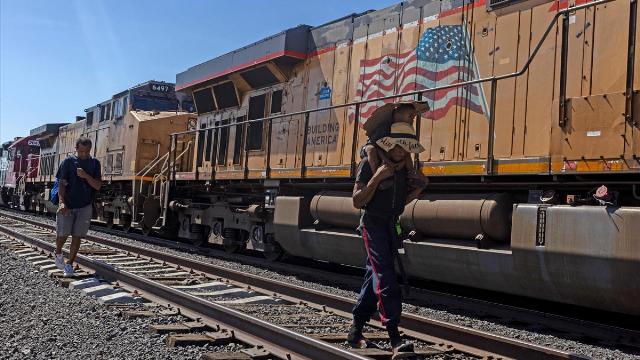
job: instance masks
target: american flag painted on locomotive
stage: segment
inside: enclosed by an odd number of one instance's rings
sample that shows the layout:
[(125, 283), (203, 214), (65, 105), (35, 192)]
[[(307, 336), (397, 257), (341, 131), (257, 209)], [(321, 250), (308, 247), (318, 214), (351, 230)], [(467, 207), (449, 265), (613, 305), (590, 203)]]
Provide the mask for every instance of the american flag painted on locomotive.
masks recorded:
[[(356, 95), (357, 99), (373, 99), (394, 94), (432, 88), (475, 79), (478, 74), (477, 65), (470, 49), (470, 42), (463, 25), (441, 25), (424, 31), (415, 50), (399, 54), (387, 55), (373, 59), (362, 60)], [(435, 120), (443, 118), (453, 105), (459, 105), (479, 114), (487, 114), (486, 102), (481, 85), (474, 85), (461, 88), (452, 88), (423, 94), (423, 99), (428, 100), (431, 110), (423, 115), (428, 118)], [(363, 105), (360, 110), (360, 121), (364, 122), (382, 102), (371, 102)], [(349, 120), (355, 117), (354, 109), (350, 109)]]

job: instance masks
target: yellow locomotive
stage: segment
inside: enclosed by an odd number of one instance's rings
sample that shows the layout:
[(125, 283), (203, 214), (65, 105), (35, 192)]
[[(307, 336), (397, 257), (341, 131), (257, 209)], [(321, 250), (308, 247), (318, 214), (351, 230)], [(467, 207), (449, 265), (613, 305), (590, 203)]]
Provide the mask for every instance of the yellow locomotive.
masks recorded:
[(169, 142), (168, 133), (187, 129), (189, 120), (195, 120), (187, 110), (193, 106), (189, 97), (175, 91), (173, 84), (154, 81), (149, 81), (116, 94), (106, 101), (85, 110), (86, 116), (76, 118), (76, 122), (60, 127), (50, 152), (41, 152), (37, 175), (27, 179), (24, 204), (26, 210), (41, 211), (56, 210), (49, 201), (48, 195), (55, 180), (58, 165), (69, 155), (74, 153), (76, 140), (82, 136), (88, 137), (93, 143), (92, 156), (100, 161), (102, 166), (103, 186), (95, 201), (94, 218), (110, 226), (117, 224), (127, 229), (141, 220), (145, 200), (159, 182), (157, 175), (166, 164)]
[[(637, 2), (625, 0), (599, 1), (500, 0), (482, 1), (406, 1), (381, 10), (351, 15), (317, 27), (300, 25), (185, 70), (176, 76), (176, 89), (193, 94), (197, 112), (197, 129), (172, 134), (171, 168), (166, 173), (172, 185), (156, 196), (156, 216), (148, 218), (147, 228), (172, 229), (182, 238), (225, 245), (231, 252), (245, 247), (260, 250), (273, 259), (288, 254), (360, 266), (365, 258), (363, 245), (355, 231), (360, 213), (351, 206), (350, 192), (360, 147), (367, 141), (361, 125), (379, 105), (403, 99), (428, 101), (430, 109), (418, 119), (419, 138), (428, 150), (414, 160), (431, 181), (424, 197), (408, 205), (400, 221), (411, 238), (405, 241), (402, 257), (410, 276), (632, 314), (640, 314), (635, 298), (640, 294), (640, 284), (634, 280), (640, 261), (640, 214), (638, 190), (640, 131), (636, 113), (640, 75), (636, 45), (638, 31)], [(608, 184), (596, 194), (591, 190), (602, 184)]]

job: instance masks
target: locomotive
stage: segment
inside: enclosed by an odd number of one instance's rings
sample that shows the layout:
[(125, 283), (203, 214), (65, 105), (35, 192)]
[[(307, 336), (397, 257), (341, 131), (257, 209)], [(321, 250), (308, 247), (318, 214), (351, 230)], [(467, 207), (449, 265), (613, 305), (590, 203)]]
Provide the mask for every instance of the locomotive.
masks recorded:
[[(638, 26), (637, 1), (509, 1), (405, 1), (381, 10), (350, 15), (319, 26), (300, 25), (194, 66), (176, 75), (176, 89), (193, 94), (197, 112), (197, 130), (171, 134), (172, 159), (194, 158), (186, 170), (183, 162), (168, 174), (171, 182), (149, 227), (174, 229), (182, 239), (219, 244), (231, 251), (247, 248), (262, 251), (273, 260), (287, 254), (362, 267), (366, 251), (356, 231), (360, 212), (352, 206), (351, 195), (359, 148), (367, 141), (361, 125), (380, 104), (401, 100), (425, 100), (431, 108), (416, 121), (420, 141), (428, 149), (413, 160), (431, 182), (424, 196), (408, 205), (400, 221), (407, 238), (400, 255), (407, 273), (413, 277), (636, 315), (640, 314), (640, 283), (635, 280), (640, 264), (640, 198), (638, 194), (640, 134), (637, 91), (640, 87), (639, 55), (635, 53)], [(183, 143), (197, 144), (185, 154)]]
[[(232, 252), (253, 248), (274, 260), (290, 255), (362, 267), (366, 252), (356, 229), (361, 211), (352, 206), (351, 193), (360, 148), (367, 140), (362, 124), (379, 105), (400, 100), (426, 101), (430, 107), (415, 122), (420, 142), (428, 149), (414, 158), (417, 168), (431, 179), (424, 195), (407, 206), (399, 221), (406, 239), (399, 255), (408, 276), (639, 316), (640, 283), (634, 279), (640, 266), (640, 125), (639, 120), (640, 58), (635, 49), (639, 30), (636, 1), (622, 0), (410, 0), (376, 11), (352, 14), (319, 26), (299, 25), (177, 73), (175, 87), (164, 94), (194, 99), (195, 113), (135, 108), (134, 90), (88, 109), (85, 118), (59, 129), (56, 165), (70, 151), (78, 135), (90, 135), (94, 141), (94, 156), (102, 161), (105, 185), (96, 202), (96, 219), (112, 226), (134, 227), (199, 244), (217, 244)], [(40, 187), (18, 203), (31, 210), (46, 207), (51, 177), (24, 180)]]
[[(64, 158), (75, 152), (75, 141), (82, 136), (92, 139), (92, 156), (102, 163), (103, 186), (94, 203), (94, 219), (109, 226), (118, 225), (127, 229), (139, 222), (142, 217), (143, 203), (160, 181), (158, 175), (166, 164), (169, 141), (167, 134), (187, 129), (189, 121), (195, 120), (189, 112), (194, 106), (189, 96), (176, 91), (172, 83), (148, 81), (114, 95), (109, 99), (85, 110), (85, 116), (78, 116), (72, 124), (48, 124), (32, 130), (31, 135), (17, 141), (9, 147), (9, 157), (13, 156), (11, 148), (27, 142), (39, 150), (30, 163), (23, 152), (22, 171), (10, 172), (4, 183), (12, 196), (11, 206), (22, 210), (42, 212), (55, 212), (56, 207), (49, 201), (49, 195), (54, 182), (58, 166)], [(13, 177), (19, 178), (18, 185), (14, 184)]]
[(25, 209), (25, 201), (28, 201), (34, 189), (28, 183), (39, 175), (40, 163), (40, 158), (41, 154), (49, 154), (54, 146), (50, 139), (54, 139), (58, 129), (65, 124), (61, 123), (56, 124), (52, 123), (41, 126), (30, 131), (29, 135), (25, 137), (15, 138), (14, 141), (3, 144), (2, 155), (4, 159), (1, 165), (3, 170), (0, 175), (0, 179), (2, 186), (0, 190), (0, 204), (5, 205), (11, 204), (18, 208)]

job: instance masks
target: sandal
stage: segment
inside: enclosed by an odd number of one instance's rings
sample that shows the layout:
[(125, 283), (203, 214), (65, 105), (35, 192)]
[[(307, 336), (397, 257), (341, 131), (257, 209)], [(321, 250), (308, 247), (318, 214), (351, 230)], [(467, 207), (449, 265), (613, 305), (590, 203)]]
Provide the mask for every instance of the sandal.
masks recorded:
[(404, 341), (392, 347), (393, 354), (391, 359), (394, 360), (401, 359), (405, 359), (415, 357), (416, 355), (414, 351), (414, 344), (409, 342)]
[(375, 343), (370, 341), (363, 336), (361, 328), (360, 330), (354, 325), (352, 325), (349, 330), (348, 336), (347, 337), (347, 341), (350, 346), (355, 349), (375, 348), (380, 349), (380, 347)]

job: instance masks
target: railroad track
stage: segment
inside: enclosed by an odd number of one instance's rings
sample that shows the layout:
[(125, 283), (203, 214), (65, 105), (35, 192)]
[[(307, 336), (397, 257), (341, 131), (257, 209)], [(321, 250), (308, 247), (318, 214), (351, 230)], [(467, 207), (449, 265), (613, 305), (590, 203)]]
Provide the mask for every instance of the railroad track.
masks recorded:
[[(138, 291), (150, 300), (159, 303), (169, 303), (196, 318), (201, 318), (209, 327), (221, 326), (234, 332), (238, 340), (259, 346), (275, 358), (341, 359), (390, 358), (390, 352), (385, 350), (352, 350), (345, 346), (346, 331), (350, 323), (350, 310), (353, 305), (353, 300), (298, 286), (228, 269), (167, 253), (90, 235), (82, 245), (77, 261), (81, 265), (108, 279), (119, 282), (123, 287)], [(410, 314), (404, 314), (402, 321), (404, 336), (415, 343), (421, 358), (495, 358), (540, 359), (574, 359), (578, 356), (548, 348)], [(0, 233), (46, 251), (53, 251), (55, 235), (53, 226), (4, 214), (0, 218)], [(365, 330), (373, 340), (386, 338), (386, 333), (379, 323), (375, 322)]]
[[(459, 310), (463, 316), (471, 316), (475, 319), (503, 325), (509, 328), (521, 329), (538, 334), (551, 334), (557, 338), (605, 348), (620, 349), (632, 354), (640, 354), (640, 332), (635, 327), (636, 323), (631, 319), (623, 318), (619, 316), (589, 312), (586, 316), (596, 320), (584, 320), (585, 314), (578, 310), (577, 315), (562, 315), (567, 311), (572, 314), (577, 310), (569, 308), (558, 310), (554, 306), (550, 309), (544, 306), (531, 308), (519, 306), (507, 305), (501, 302), (489, 301), (471, 297), (420, 288), (411, 288), (411, 296), (405, 300), (409, 313), (414, 312), (419, 313), (421, 308), (440, 308), (444, 306), (451, 310), (451, 314), (457, 314)], [(268, 261), (258, 256), (243, 254), (229, 254), (224, 251), (206, 246), (198, 246), (187, 243), (110, 228), (93, 224), (91, 230), (159, 247), (167, 248), (184, 253), (188, 256), (198, 255), (201, 261), (207, 261), (207, 258), (221, 259), (260, 268), (266, 268), (281, 274), (294, 274), (296, 278), (306, 278), (334, 285), (341, 289), (359, 290), (361, 283), (361, 274), (350, 276), (354, 271), (352, 267), (334, 266), (327, 270), (327, 264), (314, 262), (301, 264), (289, 261), (284, 263)], [(353, 303), (347, 299), (335, 306), (347, 312), (352, 308)], [(6, 212), (0, 209), (0, 213), (18, 219), (14, 212)], [(38, 221), (28, 220), (35, 225), (42, 224)], [(623, 328), (618, 324), (628, 324)], [(218, 268), (211, 263), (209, 267)], [(222, 271), (228, 270), (223, 267)]]

